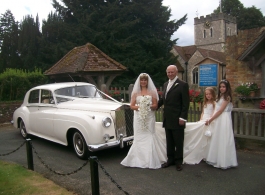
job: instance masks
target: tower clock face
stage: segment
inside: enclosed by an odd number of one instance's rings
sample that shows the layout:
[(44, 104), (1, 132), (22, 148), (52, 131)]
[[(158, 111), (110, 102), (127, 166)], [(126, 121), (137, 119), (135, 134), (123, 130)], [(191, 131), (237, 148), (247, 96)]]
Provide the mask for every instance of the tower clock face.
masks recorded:
[(207, 20), (204, 24), (205, 29), (206, 28), (210, 28), (211, 27), (211, 23), (208, 21)]

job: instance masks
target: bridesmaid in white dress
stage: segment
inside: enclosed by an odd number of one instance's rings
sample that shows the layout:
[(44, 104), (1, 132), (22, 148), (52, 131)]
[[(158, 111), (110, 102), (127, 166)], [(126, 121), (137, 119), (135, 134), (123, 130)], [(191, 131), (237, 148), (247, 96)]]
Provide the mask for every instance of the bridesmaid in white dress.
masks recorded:
[(131, 97), (131, 109), (134, 110), (134, 123), (133, 121), (134, 129), (134, 141), (127, 155), (123, 160), (121, 164), (128, 167), (134, 167), (156, 169), (161, 168), (162, 163), (166, 162), (166, 144), (163, 140), (162, 135), (156, 133), (155, 124), (155, 111), (157, 107), (158, 96), (156, 88), (148, 74), (142, 72), (139, 76), (135, 82)]
[(207, 87), (204, 94), (203, 111), (199, 122), (190, 122), (186, 124), (184, 139), (184, 152), (183, 150), (184, 156), (183, 163), (186, 164), (198, 164), (202, 161), (201, 160), (206, 158), (208, 150), (208, 142), (210, 138), (205, 135), (206, 131), (209, 129), (208, 126), (205, 126), (205, 122), (210, 119), (213, 114), (215, 106), (215, 97), (216, 97), (214, 89), (211, 87)]
[(206, 125), (213, 123), (211, 126), (213, 134), (210, 141), (209, 150), (206, 160), (207, 163), (217, 168), (226, 169), (231, 167), (235, 167), (238, 165), (237, 160), (232, 123), (231, 113), (233, 108), (232, 101), (232, 96), (231, 89), (229, 81), (225, 80), (221, 80), (219, 84), (218, 94), (216, 106), (213, 116), (207, 121), (206, 120)]

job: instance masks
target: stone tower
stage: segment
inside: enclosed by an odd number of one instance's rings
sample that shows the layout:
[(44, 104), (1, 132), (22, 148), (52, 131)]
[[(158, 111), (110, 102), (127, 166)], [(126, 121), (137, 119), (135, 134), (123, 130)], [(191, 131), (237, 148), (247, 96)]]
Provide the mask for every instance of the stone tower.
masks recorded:
[(199, 48), (218, 51), (220, 52), (224, 52), (226, 37), (229, 36), (236, 35), (237, 33), (237, 27), (236, 18), (232, 16), (230, 16), (224, 13), (219, 13), (217, 14), (213, 14), (205, 16), (207, 17), (201, 16), (199, 19), (198, 17), (194, 18), (194, 25), (195, 45)]

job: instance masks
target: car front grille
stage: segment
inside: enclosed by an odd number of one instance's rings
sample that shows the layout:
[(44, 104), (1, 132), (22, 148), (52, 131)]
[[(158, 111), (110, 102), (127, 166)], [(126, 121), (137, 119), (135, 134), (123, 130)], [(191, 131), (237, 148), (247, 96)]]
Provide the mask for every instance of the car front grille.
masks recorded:
[(130, 109), (130, 106), (126, 105), (123, 105), (119, 110), (115, 111), (116, 119), (116, 135), (118, 138), (120, 134), (123, 134), (124, 137), (126, 137), (134, 135), (133, 126), (133, 117), (134, 113), (133, 110)]

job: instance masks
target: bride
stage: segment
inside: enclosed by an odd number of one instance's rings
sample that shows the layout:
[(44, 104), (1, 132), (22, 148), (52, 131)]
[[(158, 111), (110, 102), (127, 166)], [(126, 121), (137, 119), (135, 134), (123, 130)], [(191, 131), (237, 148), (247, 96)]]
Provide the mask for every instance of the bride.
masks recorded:
[(134, 128), (134, 141), (127, 155), (123, 160), (121, 164), (128, 167), (134, 167), (156, 169), (161, 168), (162, 163), (166, 162), (166, 143), (162, 141), (162, 137), (156, 133), (155, 126), (155, 111), (157, 107), (158, 95), (156, 88), (153, 82), (148, 74), (142, 72), (138, 77), (134, 85), (133, 90), (131, 96), (131, 101), (130, 106), (133, 111), (134, 109), (134, 120), (133, 124)]

